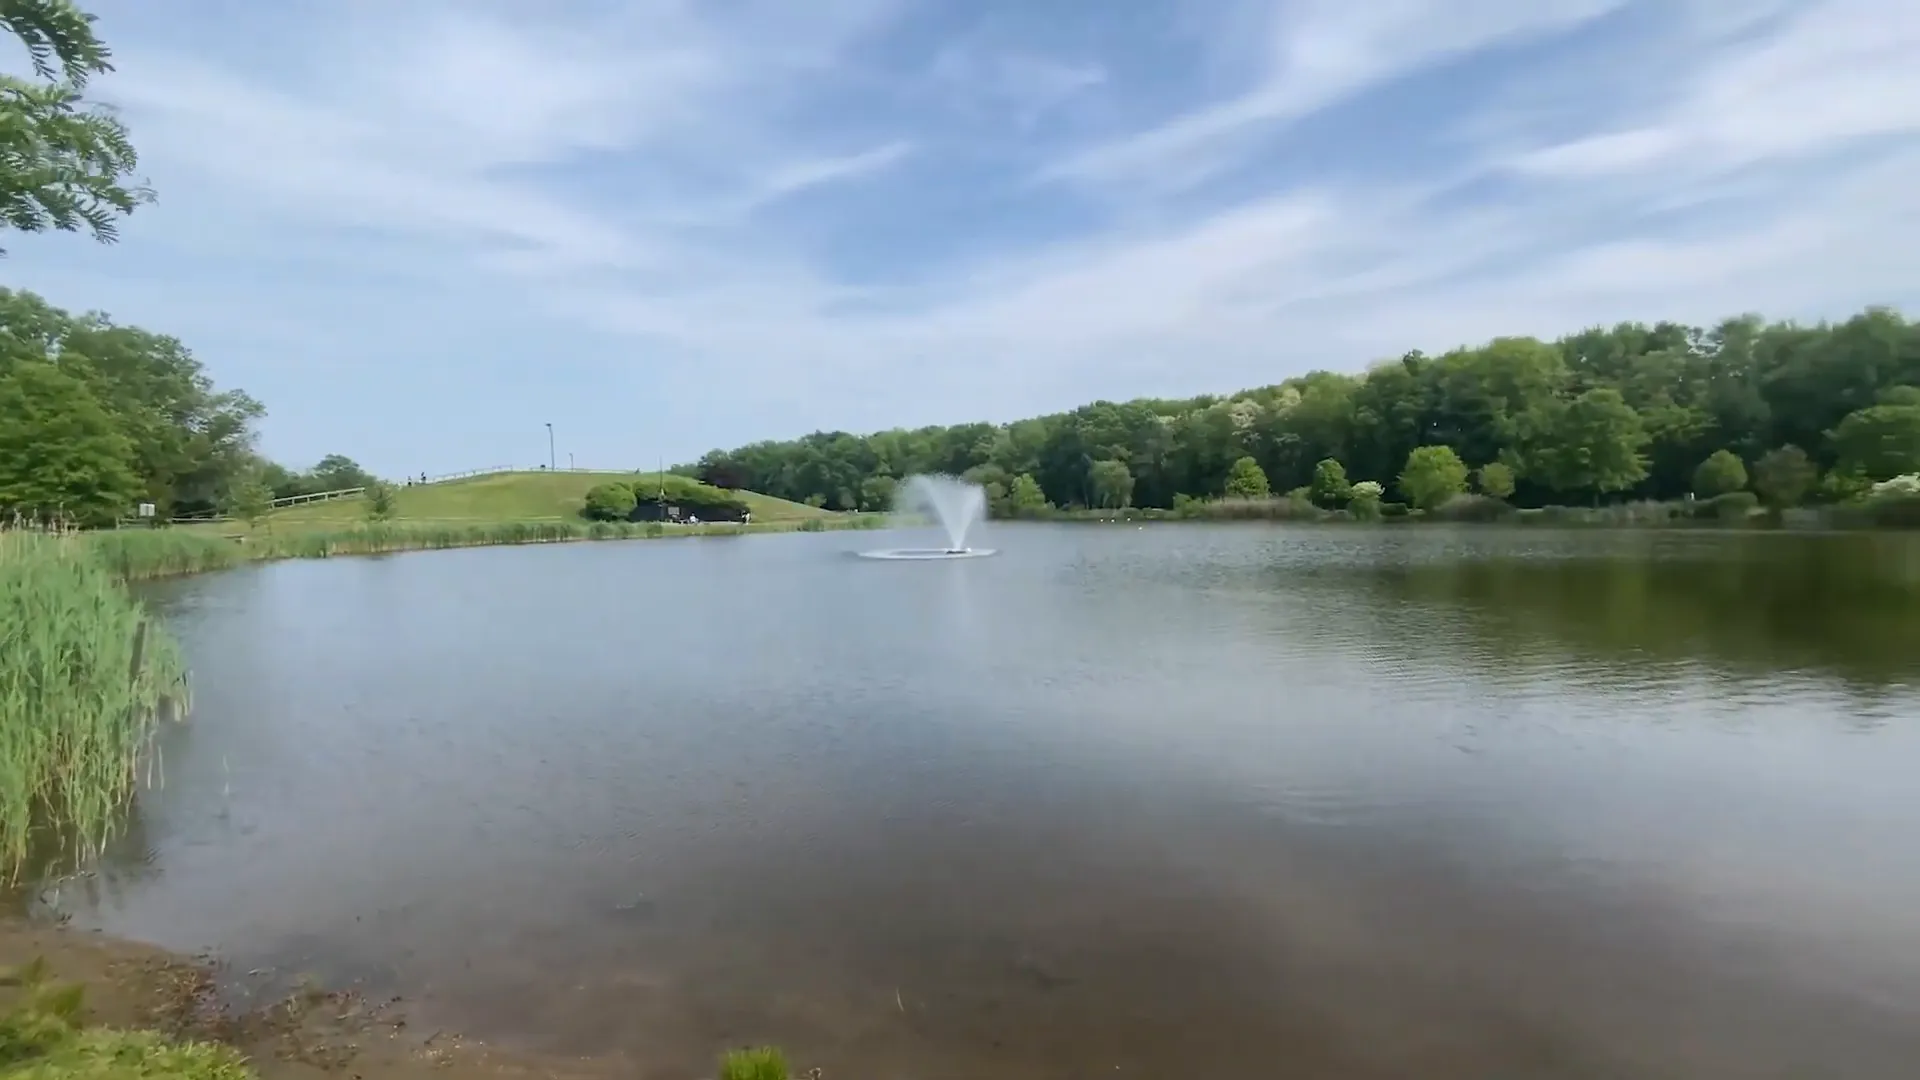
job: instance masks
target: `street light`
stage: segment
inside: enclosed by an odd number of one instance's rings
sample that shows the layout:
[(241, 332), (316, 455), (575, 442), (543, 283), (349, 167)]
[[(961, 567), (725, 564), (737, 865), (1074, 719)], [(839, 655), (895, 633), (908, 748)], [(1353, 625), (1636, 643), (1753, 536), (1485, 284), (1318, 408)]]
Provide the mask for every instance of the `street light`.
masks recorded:
[(553, 426), (550, 421), (545, 424), (549, 434), (550, 456), (550, 471), (554, 471), (557, 463), (554, 451), (554, 439)]

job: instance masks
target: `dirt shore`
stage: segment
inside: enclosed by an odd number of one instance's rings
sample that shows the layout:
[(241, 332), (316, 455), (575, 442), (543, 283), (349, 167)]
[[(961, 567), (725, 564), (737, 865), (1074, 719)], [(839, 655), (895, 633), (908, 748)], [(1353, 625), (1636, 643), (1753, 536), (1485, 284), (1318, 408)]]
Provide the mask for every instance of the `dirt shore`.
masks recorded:
[[(404, 1001), (372, 1002), (353, 994), (310, 990), (245, 1014), (221, 1008), (213, 995), (215, 968), (211, 963), (145, 946), (11, 916), (0, 916), (0, 971), (19, 969), (41, 959), (53, 980), (85, 988), (85, 1024), (154, 1029), (178, 1037), (221, 1041), (245, 1053), (262, 1080), (415, 1080), (468, 1076), (480, 1080), (590, 1080), (635, 1075), (627, 1063), (601, 1059), (535, 1059), (499, 1052), (442, 1032), (416, 1030), (408, 1021)], [(0, 1013), (10, 1007), (20, 990), (0, 985)]]

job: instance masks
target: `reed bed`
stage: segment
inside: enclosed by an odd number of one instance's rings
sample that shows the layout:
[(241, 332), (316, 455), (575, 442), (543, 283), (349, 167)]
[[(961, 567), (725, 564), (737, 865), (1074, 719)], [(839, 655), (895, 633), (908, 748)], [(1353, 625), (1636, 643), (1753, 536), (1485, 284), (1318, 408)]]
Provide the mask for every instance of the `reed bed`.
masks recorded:
[(138, 782), (155, 727), (170, 703), (185, 706), (185, 670), (176, 644), (123, 587), (116, 572), (86, 537), (0, 532), (0, 880), (17, 877), (36, 841), (53, 837), (82, 856), (96, 851), (111, 835)]

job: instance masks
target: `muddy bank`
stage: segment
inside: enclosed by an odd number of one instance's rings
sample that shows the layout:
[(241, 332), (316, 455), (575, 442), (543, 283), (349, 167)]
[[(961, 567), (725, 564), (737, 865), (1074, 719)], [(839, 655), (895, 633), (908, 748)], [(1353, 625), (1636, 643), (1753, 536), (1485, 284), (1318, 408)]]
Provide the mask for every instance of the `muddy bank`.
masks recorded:
[[(593, 1080), (632, 1075), (635, 1070), (622, 1060), (534, 1058), (503, 1053), (441, 1031), (421, 1030), (409, 1022), (405, 1001), (373, 1001), (353, 993), (314, 989), (244, 1012), (220, 1006), (213, 992), (218, 968), (206, 959), (184, 957), (140, 944), (0, 914), (0, 971), (17, 970), (42, 960), (53, 980), (85, 988), (84, 1024), (159, 1030), (173, 1037), (220, 1041), (246, 1055), (262, 1080), (420, 1080), (467, 1076), (479, 1080)], [(10, 1008), (23, 990), (0, 984), (0, 1014)]]

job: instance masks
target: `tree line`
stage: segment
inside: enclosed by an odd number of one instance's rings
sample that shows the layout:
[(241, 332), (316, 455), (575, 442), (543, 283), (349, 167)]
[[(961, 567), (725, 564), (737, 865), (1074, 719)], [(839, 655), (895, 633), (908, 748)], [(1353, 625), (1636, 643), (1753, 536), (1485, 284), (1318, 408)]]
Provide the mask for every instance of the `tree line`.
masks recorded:
[(1715, 496), (1754, 487), (1774, 505), (1857, 500), (1876, 482), (1920, 471), (1920, 325), (1891, 310), (1873, 307), (1841, 322), (1806, 325), (1742, 315), (1706, 329), (1669, 322), (1592, 328), (1551, 341), (1509, 336), (1435, 355), (1415, 351), (1356, 375), (1321, 370), (1226, 396), (1094, 402), (1066, 412), (1001, 424), (971, 423), (858, 435), (835, 431), (711, 452), (677, 470), (720, 487), (745, 488), (834, 510), (884, 510), (899, 479), (922, 471), (961, 475), (984, 485), (995, 513), (1016, 515), (1041, 508), (1173, 507), (1187, 500), (1295, 495), (1332, 506), (1363, 492), (1428, 507), (1470, 487), (1522, 506)]
[(371, 484), (373, 478), (349, 458), (331, 454), (309, 470), (294, 470), (263, 459), (254, 449), (254, 425), (265, 410), (245, 392), (217, 388), (192, 353), (176, 338), (116, 323), (100, 313), (73, 314), (53, 306), (33, 293), (0, 288), (0, 517), (41, 522), (58, 520), (80, 525), (104, 525), (133, 512), (137, 503), (153, 503), (160, 518), (234, 511), (240, 503)]

